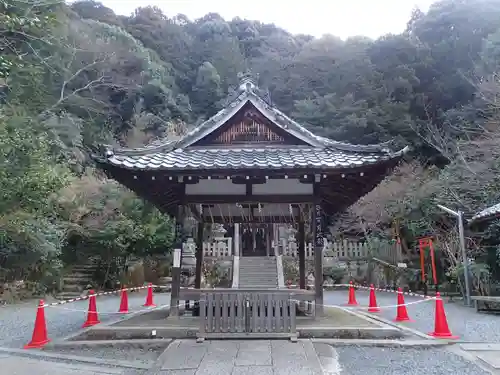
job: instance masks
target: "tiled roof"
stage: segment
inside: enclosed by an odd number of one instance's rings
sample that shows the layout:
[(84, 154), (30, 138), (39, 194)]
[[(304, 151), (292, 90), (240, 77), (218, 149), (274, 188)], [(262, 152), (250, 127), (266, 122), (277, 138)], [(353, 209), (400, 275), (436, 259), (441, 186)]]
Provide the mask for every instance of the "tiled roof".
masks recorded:
[(303, 126), (292, 119), (275, 107), (271, 105), (263, 98), (259, 94), (259, 88), (255, 86), (247, 86), (244, 89), (241, 85), (239, 90), (228, 99), (224, 108), (187, 134), (174, 145), (179, 148), (190, 146), (214, 131), (223, 125), (233, 116), (248, 102), (249, 102), (273, 123), (280, 128), (295, 137), (314, 147), (334, 147), (348, 151), (370, 151), (375, 152), (388, 151), (387, 143), (371, 145), (355, 145), (336, 141), (315, 135)]
[(115, 154), (108, 155), (107, 162), (113, 165), (130, 169), (197, 170), (206, 169), (285, 168), (314, 168), (318, 169), (325, 168), (350, 168), (373, 164), (400, 156), (403, 151), (397, 154), (381, 153), (368, 153), (350, 152), (325, 148), (295, 147), (227, 148), (202, 148), (196, 147), (184, 149), (177, 149), (167, 152), (159, 152), (144, 154)]
[[(317, 136), (275, 108), (263, 97), (258, 87), (246, 76), (238, 89), (228, 97), (225, 107), (215, 115), (178, 140), (157, 141), (145, 147), (133, 149), (116, 149), (105, 147), (105, 155), (94, 156), (98, 162), (130, 169), (160, 169), (173, 170), (196, 169), (231, 169), (254, 168), (293, 168), (297, 167), (312, 168), (346, 168), (373, 164), (394, 158), (398, 158), (408, 150), (408, 147), (396, 153), (391, 153), (386, 144), (370, 145), (352, 145)], [(197, 142), (223, 125), (231, 118), (248, 102), (249, 102), (278, 127), (304, 142), (310, 146), (261, 146), (236, 148), (232, 147), (204, 148), (196, 146)]]
[(500, 203), (496, 204), (483, 210), (477, 213), (472, 217), (470, 221), (471, 223), (476, 222), (481, 220), (485, 220), (493, 218), (495, 216), (500, 215)]

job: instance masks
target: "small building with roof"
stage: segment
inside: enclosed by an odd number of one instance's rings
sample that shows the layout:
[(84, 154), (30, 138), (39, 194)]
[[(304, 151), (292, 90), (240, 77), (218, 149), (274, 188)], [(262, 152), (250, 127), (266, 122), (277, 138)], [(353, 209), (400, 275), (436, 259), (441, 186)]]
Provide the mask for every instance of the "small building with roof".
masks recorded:
[[(299, 249), (300, 289), (305, 290), (304, 240), (306, 231), (312, 235), (314, 245), (315, 277), (315, 290), (310, 294), (319, 314), (323, 305), (322, 253), (325, 231), (329, 218), (347, 208), (373, 189), (389, 174), (402, 158), (408, 148), (393, 152), (387, 144), (365, 145), (353, 145), (318, 136), (280, 111), (258, 87), (250, 74), (240, 75), (240, 86), (227, 99), (224, 107), (212, 117), (176, 141), (167, 140), (140, 148), (130, 149), (102, 147), (102, 153), (94, 156), (97, 165), (109, 176), (152, 203), (164, 213), (175, 218), (177, 223), (175, 247), (180, 248), (185, 240), (182, 227), (187, 214), (198, 220), (195, 288), (199, 289), (203, 254), (201, 250), (204, 223), (218, 223), (229, 225), (234, 238), (233, 256), (235, 260), (232, 285), (235, 289), (244, 285), (255, 290), (284, 289), (282, 271), (279, 267), (279, 254), (270, 254), (269, 250), (272, 234), (271, 226), (276, 223), (293, 224), (297, 230)], [(263, 239), (245, 241), (245, 228), (260, 228)], [(275, 276), (263, 275), (267, 263), (276, 264), (277, 282), (273, 281)]]

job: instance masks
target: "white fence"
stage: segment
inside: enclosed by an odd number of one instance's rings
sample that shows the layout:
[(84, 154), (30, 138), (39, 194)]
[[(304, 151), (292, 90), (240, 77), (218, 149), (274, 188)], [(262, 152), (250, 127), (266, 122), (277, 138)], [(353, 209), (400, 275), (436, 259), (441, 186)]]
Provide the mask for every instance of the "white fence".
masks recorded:
[(337, 241), (333, 242), (327, 244), (325, 251), (324, 256), (334, 257), (342, 260), (359, 259), (364, 259), (369, 257), (369, 250), (367, 242), (356, 242), (345, 240), (341, 241)]
[[(338, 241), (326, 243), (323, 249), (323, 257), (331, 257), (342, 260), (362, 259), (368, 257), (369, 251), (367, 244), (363, 242), (356, 242), (344, 240), (345, 241)], [(283, 240), (282, 244), (279, 246), (282, 254), (286, 257), (298, 257), (298, 243), (294, 241), (289, 241)], [(311, 243), (304, 243), (305, 251), (305, 259), (311, 259), (314, 257), (314, 245)]]
[[(293, 241), (282, 240), (282, 243), (279, 245), (274, 245), (275, 252), (279, 254), (281, 253), (284, 257), (294, 257), (292, 258), (298, 257), (298, 247), (299, 247), (297, 242)], [(305, 255), (306, 259), (314, 257), (314, 247), (312, 243), (305, 243)]]
[(209, 257), (220, 258), (231, 257), (233, 254), (233, 246), (231, 237), (222, 237), (218, 238), (215, 238), (211, 241), (207, 242), (203, 242), (203, 257)]
[[(357, 242), (344, 240), (340, 241), (330, 242), (326, 244), (323, 250), (323, 256), (343, 260), (364, 259), (369, 257), (369, 251), (367, 243), (363, 242)], [(234, 254), (233, 241), (232, 237), (219, 237), (203, 243), (203, 256), (211, 258), (223, 258), (230, 257)], [(293, 258), (298, 258), (298, 242), (283, 240), (280, 244), (273, 244), (275, 254), (282, 254), (284, 257)], [(305, 243), (305, 255), (306, 259), (312, 259), (314, 256), (314, 247), (313, 243)]]

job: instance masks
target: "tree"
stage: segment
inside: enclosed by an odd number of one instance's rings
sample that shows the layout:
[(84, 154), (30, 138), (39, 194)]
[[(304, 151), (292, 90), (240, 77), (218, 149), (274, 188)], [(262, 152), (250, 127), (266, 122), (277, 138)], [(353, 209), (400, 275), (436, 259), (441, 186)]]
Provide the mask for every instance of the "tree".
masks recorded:
[(204, 62), (198, 69), (195, 85), (193, 87), (193, 103), (199, 112), (206, 113), (207, 117), (216, 113), (218, 109), (215, 104), (220, 100), (222, 95), (221, 84), (221, 79), (215, 67), (209, 62)]

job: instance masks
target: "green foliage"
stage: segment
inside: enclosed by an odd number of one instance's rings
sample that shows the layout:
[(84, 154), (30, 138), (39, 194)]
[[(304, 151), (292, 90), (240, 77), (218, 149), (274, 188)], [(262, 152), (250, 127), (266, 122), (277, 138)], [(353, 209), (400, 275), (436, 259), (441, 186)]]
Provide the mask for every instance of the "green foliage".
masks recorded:
[(369, 231), (381, 235), (390, 220), (399, 219), (409, 242), (424, 234), (450, 227), (434, 204), (438, 202), (471, 212), (500, 200), (498, 138), (500, 86), (498, 82), (500, 47), (500, 10), (494, 0), (439, 1), (426, 13), (414, 11), (404, 34), (384, 36), (376, 40), (355, 36), (344, 41), (330, 35), (319, 38), (291, 34), (276, 26), (238, 18), (228, 21), (214, 13), (193, 21), (182, 15), (169, 18), (157, 7), (140, 7), (129, 17), (119, 16), (97, 1), (75, 1), (70, 6), (58, 1), (0, 0), (0, 180), (3, 190), (0, 204), (1, 268), (11, 278), (57, 274), (61, 252), (87, 257), (95, 253), (106, 259), (167, 253), (173, 238), (170, 220), (126, 190), (94, 173), (87, 157), (90, 146), (103, 142), (131, 147), (159, 137), (177, 135), (185, 123), (192, 125), (218, 111), (221, 100), (237, 82), (237, 73), (249, 69), (259, 75), (259, 85), (270, 93), (273, 103), (320, 135), (348, 142), (364, 144), (394, 140), (396, 146), (412, 145), (419, 167), (403, 169), (373, 197), (364, 200), (356, 215), (364, 217)]
[(21, 277), (35, 277), (42, 282), (46, 282), (45, 277), (56, 271), (59, 265), (58, 259), (65, 241), (64, 224), (58, 220), (51, 208), (53, 193), (65, 186), (70, 178), (68, 169), (57, 162), (51, 151), (50, 140), (43, 128), (24, 112), (2, 111), (0, 115), (0, 183), (2, 187), (2, 194), (0, 206), (0, 276), (8, 280)]

